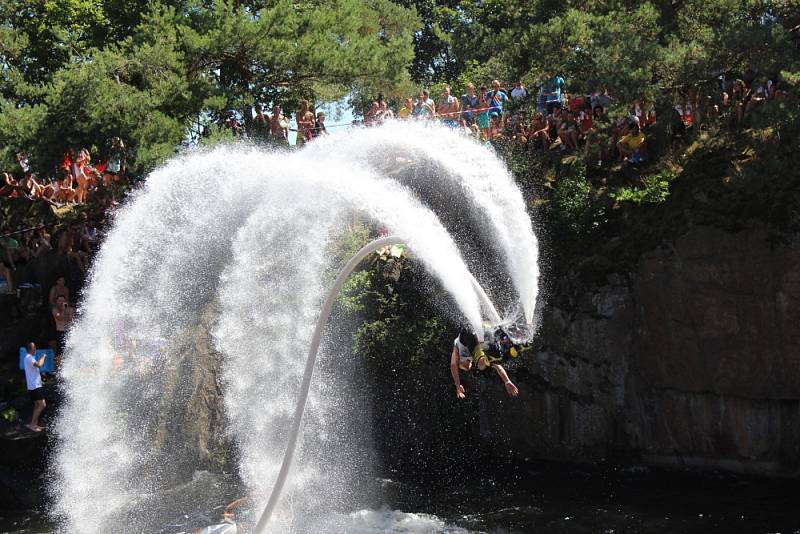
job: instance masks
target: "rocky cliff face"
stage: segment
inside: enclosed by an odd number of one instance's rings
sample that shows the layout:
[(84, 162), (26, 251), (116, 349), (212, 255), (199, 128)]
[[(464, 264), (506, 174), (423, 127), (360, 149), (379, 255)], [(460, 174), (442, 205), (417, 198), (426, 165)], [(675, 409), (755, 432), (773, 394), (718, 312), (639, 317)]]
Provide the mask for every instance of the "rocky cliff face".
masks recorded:
[(654, 250), (641, 256), (634, 273), (608, 273), (603, 280), (582, 280), (577, 276), (562, 281), (543, 316), (542, 348), (521, 370), (521, 401), (501, 400), (495, 415), (513, 447), (541, 456), (592, 459), (622, 455), (649, 463), (696, 466), (774, 475), (797, 475), (800, 444), (800, 298), (800, 240), (776, 242), (764, 228), (753, 228), (733, 234), (710, 227), (694, 226), (675, 242), (674, 248)]

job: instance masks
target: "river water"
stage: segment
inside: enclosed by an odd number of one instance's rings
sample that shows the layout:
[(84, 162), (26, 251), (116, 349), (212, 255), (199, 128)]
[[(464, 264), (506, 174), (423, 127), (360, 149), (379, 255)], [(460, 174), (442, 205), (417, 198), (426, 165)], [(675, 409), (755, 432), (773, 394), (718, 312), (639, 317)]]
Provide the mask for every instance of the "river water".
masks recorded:
[[(624, 534), (749, 534), (800, 534), (800, 481), (737, 477), (729, 475), (666, 471), (647, 468), (589, 468), (550, 463), (532, 463), (525, 465), (484, 465), (476, 467), (468, 482), (443, 477), (433, 480), (411, 480), (399, 474), (388, 474), (380, 480), (384, 505), (351, 512), (347, 521), (339, 523), (342, 532), (373, 533), (469, 533)], [(38, 513), (0, 513), (0, 532), (19, 533), (45, 533), (57, 531)]]

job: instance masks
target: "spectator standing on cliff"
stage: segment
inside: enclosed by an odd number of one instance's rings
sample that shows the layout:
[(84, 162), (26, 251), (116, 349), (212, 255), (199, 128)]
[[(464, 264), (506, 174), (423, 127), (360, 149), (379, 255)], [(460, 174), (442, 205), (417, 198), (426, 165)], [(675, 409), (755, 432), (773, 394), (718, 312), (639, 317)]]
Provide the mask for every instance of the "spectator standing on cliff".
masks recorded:
[(65, 347), (65, 341), (69, 326), (74, 316), (74, 310), (69, 305), (65, 297), (62, 295), (56, 298), (56, 303), (52, 309), (52, 314), (55, 324), (55, 330), (57, 346), (56, 355), (59, 359)]
[(432, 119), (435, 115), (435, 107), (432, 101), (427, 98), (427, 90), (419, 93), (417, 101), (414, 106), (413, 113), (414, 118), (419, 119)]
[(563, 77), (559, 75), (553, 75), (548, 78), (545, 92), (546, 102), (546, 109), (549, 115), (554, 108), (562, 108), (562, 95), (565, 85), (565, 81)]
[(29, 342), (26, 348), (26, 354), (24, 358), (24, 368), (28, 393), (30, 398), (33, 403), (33, 410), (30, 423), (25, 426), (33, 432), (40, 432), (44, 430), (39, 424), (39, 417), (46, 407), (46, 403), (42, 392), (41, 367), (45, 364), (46, 354), (37, 359), (35, 356), (36, 352), (36, 346), (33, 342)]
[(126, 151), (124, 143), (120, 138), (115, 136), (111, 140), (111, 146), (105, 172), (116, 177), (124, 174), (126, 169)]
[(611, 98), (608, 94), (607, 90), (604, 86), (600, 86), (590, 97), (590, 103), (593, 110), (599, 106), (604, 110), (608, 110), (611, 103)]
[(288, 121), (284, 115), (282, 114), (280, 106), (274, 105), (272, 109), (272, 114), (269, 120), (271, 139), (274, 143), (285, 146), (288, 145)]
[(382, 121), (391, 120), (395, 118), (394, 113), (389, 107), (387, 100), (382, 100), (381, 103), (382, 117)]
[(258, 140), (263, 141), (269, 137), (270, 133), (270, 120), (264, 115), (263, 110), (260, 104), (255, 104), (254, 108), (255, 114), (253, 119), (253, 123), (251, 135)]
[(443, 93), (438, 108), (438, 113), (445, 125), (454, 128), (458, 126), (460, 106), (458, 99), (451, 95), (450, 88), (447, 84), (443, 88)]
[(517, 101), (525, 100), (528, 96), (528, 91), (524, 86), (522, 81), (517, 81), (515, 87), (511, 90), (510, 95), (511, 99)]
[(478, 108), (479, 97), (475, 93), (475, 88), (473, 83), (467, 83), (465, 90), (465, 94), (462, 95), (460, 105), (462, 113), (462, 118), (466, 120), (467, 124), (472, 125), (477, 119), (476, 113), (472, 111)]
[(325, 136), (329, 135), (326, 128), (325, 124), (325, 120), (326, 116), (325, 113), (320, 111), (317, 114), (315, 130), (317, 136)]
[(313, 113), (310, 109), (310, 104), (308, 100), (301, 100), (301, 107), (296, 114), (297, 132), (296, 145), (302, 145), (307, 141), (313, 139), (313, 130), (315, 126), (315, 117)]
[(15, 156), (18, 164), (22, 172), (22, 176), (30, 174), (30, 168), (29, 161), (26, 155), (22, 152), (17, 152)]
[(489, 103), (491, 108), (489, 113), (496, 112), (500, 118), (502, 124), (502, 119), (505, 106), (508, 100), (507, 94), (501, 89), (501, 83), (497, 80), (493, 80), (491, 83), (492, 88), (486, 95), (486, 99)]

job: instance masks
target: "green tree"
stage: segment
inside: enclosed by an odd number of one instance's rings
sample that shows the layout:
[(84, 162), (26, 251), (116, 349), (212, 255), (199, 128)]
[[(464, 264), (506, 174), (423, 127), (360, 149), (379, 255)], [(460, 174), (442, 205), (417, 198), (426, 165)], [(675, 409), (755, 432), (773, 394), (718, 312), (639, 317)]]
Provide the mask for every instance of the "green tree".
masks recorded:
[(187, 137), (215, 124), (221, 124), (232, 110), (248, 122), (254, 103), (278, 103), (291, 112), (301, 98), (341, 98), (353, 88), (379, 79), (383, 85), (403, 83), (413, 56), (412, 39), (419, 22), (414, 13), (387, 0), (307, 0), (149, 2), (140, 11), (121, 1), (93, 2), (75, 0), (49, 3), (17, 0), (0, 8), (0, 110), (0, 164), (9, 165), (14, 148), (30, 149), (32, 162), (48, 173), (65, 149), (77, 146), (102, 146), (110, 135), (121, 136), (133, 151), (132, 169), (140, 171), (151, 168)]

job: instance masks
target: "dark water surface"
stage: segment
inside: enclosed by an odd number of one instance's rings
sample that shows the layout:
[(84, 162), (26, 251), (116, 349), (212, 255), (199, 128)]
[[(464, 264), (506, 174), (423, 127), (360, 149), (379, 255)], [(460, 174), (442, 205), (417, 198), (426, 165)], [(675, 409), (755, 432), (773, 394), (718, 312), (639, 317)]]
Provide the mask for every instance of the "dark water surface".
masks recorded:
[(612, 534), (766, 533), (800, 534), (800, 480), (749, 478), (703, 473), (666, 471), (647, 468), (626, 468), (589, 469), (553, 464), (536, 465), (496, 467), (496, 471), (467, 484), (414, 484), (413, 489), (397, 483), (391, 505), (402, 510), (435, 514), (453, 524), (470, 530), (495, 533)]
[[(475, 532), (504, 533), (583, 534), (699, 534), (715, 533), (736, 534), (800, 534), (800, 480), (768, 479), (704, 473), (666, 471), (648, 468), (615, 468), (591, 469), (555, 464), (530, 464), (523, 466), (479, 466), (467, 480), (440, 478), (427, 481), (399, 476), (380, 479), (385, 491), (385, 503), (389, 508), (436, 515), (451, 525)], [(17, 533), (42, 533), (54, 531), (41, 514), (33, 512), (0, 512), (0, 532)]]

